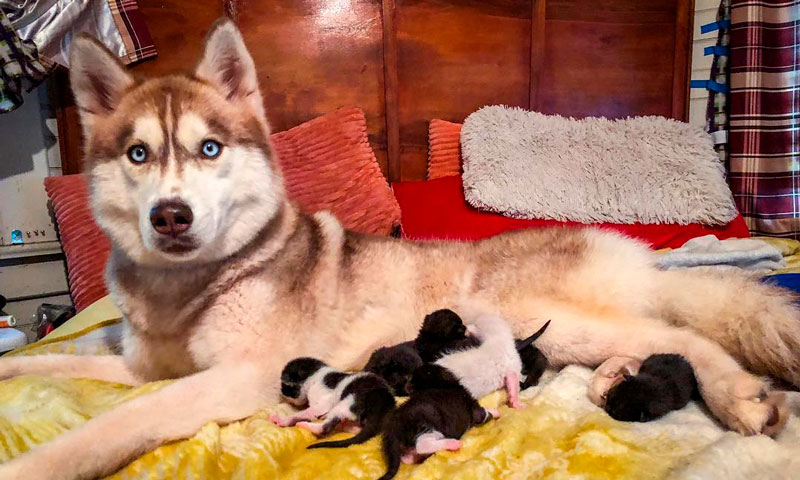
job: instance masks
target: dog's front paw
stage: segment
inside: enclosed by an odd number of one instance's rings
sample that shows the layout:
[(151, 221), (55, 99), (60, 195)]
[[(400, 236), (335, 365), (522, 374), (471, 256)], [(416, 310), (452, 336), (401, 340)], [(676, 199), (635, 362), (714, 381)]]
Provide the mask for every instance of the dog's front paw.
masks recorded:
[(704, 395), (707, 404), (712, 411), (725, 425), (743, 435), (753, 435), (764, 434), (773, 436), (779, 434), (788, 419), (789, 413), (784, 393), (771, 391), (767, 383), (745, 372), (734, 372), (723, 377), (713, 384), (714, 391)]

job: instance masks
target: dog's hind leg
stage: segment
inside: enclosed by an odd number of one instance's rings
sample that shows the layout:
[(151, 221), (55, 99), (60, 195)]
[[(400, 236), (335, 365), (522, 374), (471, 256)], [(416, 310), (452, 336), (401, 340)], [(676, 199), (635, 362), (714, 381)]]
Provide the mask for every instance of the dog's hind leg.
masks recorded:
[(114, 355), (85, 356), (61, 354), (51, 354), (47, 355), (5, 357), (0, 360), (0, 380), (22, 375), (36, 375), (71, 378), (88, 378), (135, 386), (144, 382), (135, 376), (126, 365), (122, 356)]
[(64, 480), (93, 479), (112, 473), (144, 453), (166, 442), (191, 437), (207, 422), (228, 423), (249, 416), (259, 408), (278, 401), (279, 370), (246, 362), (218, 366), (181, 379), (155, 392), (130, 400), (74, 429), (0, 466), (0, 480)]
[(555, 364), (578, 363), (594, 367), (612, 356), (627, 356), (642, 360), (655, 353), (676, 353), (684, 356), (694, 368), (702, 397), (713, 414), (730, 428), (746, 435), (777, 432), (788, 414), (780, 393), (771, 393), (767, 383), (744, 370), (722, 347), (689, 329), (681, 329), (661, 324), (657, 320), (645, 318), (620, 322), (605, 318), (589, 319), (585, 316), (577, 317), (564, 312), (563, 318), (554, 319), (548, 334), (541, 339), (537, 345), (549, 360)]

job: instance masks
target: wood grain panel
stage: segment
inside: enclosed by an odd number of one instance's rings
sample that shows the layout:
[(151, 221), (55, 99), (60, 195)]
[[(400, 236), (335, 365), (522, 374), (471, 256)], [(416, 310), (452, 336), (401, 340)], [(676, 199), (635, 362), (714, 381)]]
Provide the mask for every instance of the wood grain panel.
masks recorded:
[(531, 13), (530, 0), (519, 1), (505, 0), (478, 1), (462, 0), (396, 0), (396, 19), (398, 55), (400, 147), (401, 179), (406, 180), (425, 179), (427, 150), (427, 125), (431, 118), (439, 118), (452, 121), (463, 121), (465, 116), (484, 105), (500, 103), (528, 107), (530, 91), (530, 45)]
[(224, 1), (220, 0), (191, 1), (187, 0), (138, 0), (138, 4), (145, 18), (158, 53), (156, 59), (143, 62), (132, 68), (136, 73), (151, 76), (161, 75), (173, 72), (184, 72), (193, 68), (199, 60), (207, 33), (214, 22), (225, 14)]
[(369, 138), (379, 160), (383, 173), (387, 173), (386, 148), (386, 123), (384, 102), (382, 32), (381, 5), (379, 0), (312, 0), (301, 2), (289, 0), (276, 0), (267, 2), (240, 1), (236, 8), (236, 16), (239, 26), (255, 60), (268, 117), (275, 131), (284, 130), (315, 117), (345, 106), (360, 106), (366, 114)]
[(685, 119), (684, 105), (674, 106), (675, 81), (682, 81), (675, 74), (676, 67), (686, 68), (684, 52), (683, 59), (676, 59), (676, 23), (681, 3), (686, 4), (686, 0), (667, 0), (640, 2), (627, 0), (546, 0), (544, 55), (535, 102), (537, 109), (544, 113), (555, 113), (579, 117), (594, 115), (602, 115), (613, 118), (646, 114), (670, 116)]
[[(692, 27), (692, 0), (316, 0), (292, 1), (212, 0), (204, 2), (184, 0), (138, 0), (159, 51), (159, 58), (133, 67), (134, 72), (152, 76), (192, 67), (199, 56), (205, 35), (215, 19), (225, 14), (236, 20), (255, 59), (269, 117), (275, 131), (283, 130), (343, 106), (360, 106), (366, 113), (370, 140), (384, 172), (393, 180), (425, 178), (428, 122), (435, 117), (458, 122), (483, 105), (501, 103), (571, 116), (602, 115), (613, 117), (642, 114), (658, 114), (686, 120)], [(75, 172), (82, 138), (64, 75), (53, 81), (57, 101), (65, 172)]]

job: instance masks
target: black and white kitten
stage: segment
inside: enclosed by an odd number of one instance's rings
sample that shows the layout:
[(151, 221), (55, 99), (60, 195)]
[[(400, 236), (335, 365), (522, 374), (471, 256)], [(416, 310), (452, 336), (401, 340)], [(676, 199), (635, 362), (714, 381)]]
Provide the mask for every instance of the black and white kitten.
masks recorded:
[(672, 411), (685, 407), (692, 398), (698, 396), (698, 387), (692, 366), (682, 356), (675, 354), (657, 354), (649, 357), (643, 362), (636, 376), (624, 375), (622, 381), (611, 387), (606, 396), (605, 409), (613, 419), (624, 421), (647, 422), (661, 417)]
[[(305, 409), (285, 418), (274, 415), (269, 418), (277, 425), (283, 427), (295, 425), (308, 430), (318, 436), (327, 436), (338, 426), (344, 422), (353, 422), (361, 429), (357, 434), (345, 440), (324, 442), (311, 445), (307, 448), (338, 448), (365, 442), (379, 433), (385, 416), (395, 407), (394, 397), (389, 387), (383, 379), (371, 373), (364, 372), (349, 374), (335, 370), (319, 360), (307, 356), (290, 361), (284, 368), (281, 377), (281, 394), (289, 403)], [(324, 415), (326, 421), (321, 424), (309, 422)]]
[(397, 345), (380, 348), (372, 353), (364, 370), (375, 374), (383, 378), (397, 396), (407, 396), (406, 386), (411, 377), (412, 373), (418, 368), (422, 366), (423, 362), (414, 345), (414, 341), (409, 341)]
[(434, 364), (427, 364), (415, 371), (409, 383), (410, 398), (387, 416), (383, 428), (383, 452), (388, 471), (378, 480), (389, 480), (397, 474), (401, 463), (413, 463), (441, 450), (458, 450), (461, 446), (460, 437), (470, 428), (499, 416), (497, 411), (482, 408), (458, 381), (456, 377), (446, 369)]

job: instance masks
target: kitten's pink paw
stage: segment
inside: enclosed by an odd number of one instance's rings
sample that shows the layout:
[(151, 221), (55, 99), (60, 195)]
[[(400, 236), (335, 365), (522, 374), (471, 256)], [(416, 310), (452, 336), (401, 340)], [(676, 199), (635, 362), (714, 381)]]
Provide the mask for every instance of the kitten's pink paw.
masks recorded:
[(285, 427), (289, 426), (289, 422), (288, 419), (279, 416), (275, 414), (271, 414), (273, 415), (270, 415), (269, 420), (274, 424), (280, 427)]
[(509, 401), (509, 406), (512, 408), (517, 409), (521, 409), (526, 408), (526, 405), (518, 400), (519, 399), (516, 399)]
[(442, 441), (442, 446), (444, 450), (452, 451), (456, 451), (460, 449), (462, 445), (462, 441), (455, 439), (446, 439)]
[(313, 423), (305, 421), (301, 421), (294, 425), (308, 431), (317, 436), (319, 436), (322, 432), (322, 428), (323, 428), (322, 424)]
[(402, 455), (401, 459), (402, 463), (410, 465), (416, 463), (417, 457), (416, 453), (412, 450)]

